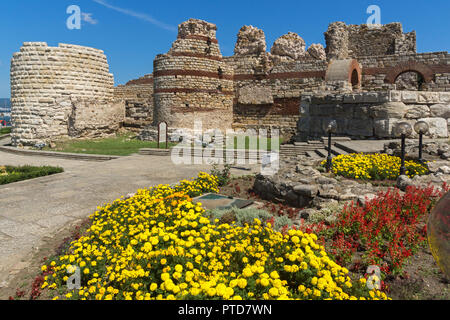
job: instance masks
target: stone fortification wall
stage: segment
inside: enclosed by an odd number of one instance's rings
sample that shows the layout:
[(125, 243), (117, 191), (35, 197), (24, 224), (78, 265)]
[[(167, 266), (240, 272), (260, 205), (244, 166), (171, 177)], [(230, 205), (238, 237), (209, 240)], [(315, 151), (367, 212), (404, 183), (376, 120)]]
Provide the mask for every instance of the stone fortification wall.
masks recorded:
[(126, 85), (120, 85), (114, 88), (114, 94), (115, 98), (124, 100), (125, 104), (125, 119), (123, 124), (124, 128), (137, 131), (148, 125), (151, 125), (153, 121), (153, 111), (154, 107), (153, 100), (153, 75), (150, 74), (138, 79), (129, 81)]
[(364, 57), (358, 59), (362, 66), (362, 86), (365, 91), (376, 90), (397, 89), (398, 81), (398, 77), (407, 72), (414, 72), (420, 74), (421, 81), (418, 78), (417, 90), (426, 91), (450, 91), (450, 55), (446, 52), (436, 52), (434, 53), (425, 53), (400, 55), (380, 56)]
[(266, 45), (264, 31), (252, 26), (243, 26), (238, 34), (234, 55), (223, 60), (234, 69), (234, 92), (233, 127), (240, 129), (279, 128), (283, 136), (287, 139), (295, 133), (295, 124), (299, 118), (298, 107), (302, 92), (322, 88), (327, 67), (327, 63), (325, 59), (325, 52), (322, 46), (313, 43), (307, 51), (305, 41), (298, 35), (291, 32), (278, 38), (274, 43), (269, 54), (266, 50)]
[[(69, 136), (69, 118), (75, 108), (91, 101), (97, 101), (98, 109), (95, 113), (98, 117), (95, 122), (107, 124), (110, 120), (107, 113), (116, 114), (116, 108), (108, 108), (113, 102), (113, 90), (114, 80), (109, 68), (105, 54), (101, 50), (75, 45), (61, 44), (57, 47), (49, 47), (45, 42), (35, 42), (33, 43), (24, 43), (20, 51), (14, 54), (11, 63), (11, 89), (12, 141), (13, 145), (31, 145), (48, 141), (56, 138)], [(120, 118), (108, 124), (120, 123)]]
[(169, 52), (163, 55), (158, 55), (154, 61), (154, 125), (165, 120), (171, 128), (192, 128), (195, 120), (201, 120), (205, 129), (214, 128), (222, 129), (231, 128), (232, 118), (232, 110), (234, 94), (233, 77), (233, 69), (223, 61), (216, 36), (216, 25), (200, 20), (191, 19), (179, 25), (178, 38), (173, 44)]
[(365, 56), (391, 55), (398, 54), (407, 54), (416, 53), (416, 35), (414, 31), (409, 33), (403, 33), (403, 29), (401, 23), (393, 23), (372, 27), (364, 24), (360, 25), (347, 25), (343, 22), (334, 22), (329, 25), (328, 30), (324, 33), (327, 46), (326, 51), (328, 59), (340, 59), (357, 58)]
[[(338, 126), (336, 135), (347, 136), (357, 139), (377, 138), (394, 138), (393, 128), (397, 122), (408, 121), (412, 126), (418, 121), (426, 121), (431, 128), (426, 137), (435, 138), (444, 138), (448, 137), (450, 121), (450, 92), (387, 91), (384, 92), (366, 92), (346, 94), (337, 94), (327, 93), (303, 95), (300, 110), (302, 116), (298, 123), (298, 130), (299, 136), (305, 139), (325, 136), (323, 125), (333, 119), (337, 121)], [(417, 137), (414, 132), (412, 138)]]

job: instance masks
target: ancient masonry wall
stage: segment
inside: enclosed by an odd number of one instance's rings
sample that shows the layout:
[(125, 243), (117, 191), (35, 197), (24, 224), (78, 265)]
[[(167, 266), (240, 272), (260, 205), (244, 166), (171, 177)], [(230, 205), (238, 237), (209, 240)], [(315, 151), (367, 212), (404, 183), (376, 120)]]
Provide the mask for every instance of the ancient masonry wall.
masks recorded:
[[(47, 142), (56, 138), (70, 136), (69, 132), (80, 132), (84, 127), (95, 135), (99, 135), (103, 133), (101, 128), (108, 127), (106, 134), (117, 128), (123, 120), (122, 111), (117, 106), (113, 107), (113, 90), (114, 80), (109, 68), (105, 54), (100, 50), (75, 45), (61, 44), (57, 47), (50, 47), (44, 42), (24, 43), (20, 51), (14, 54), (11, 63), (11, 87), (12, 141), (13, 145), (32, 145), (43, 142)], [(88, 118), (78, 116), (82, 109), (91, 115), (89, 122), (85, 122)], [(99, 130), (89, 130), (94, 122)], [(70, 126), (76, 126), (76, 130), (71, 130)]]
[(416, 35), (414, 31), (409, 33), (403, 33), (403, 29), (401, 23), (392, 23), (375, 27), (371, 27), (367, 25), (347, 25), (343, 22), (334, 22), (329, 25), (328, 30), (324, 33), (327, 46), (326, 51), (328, 59), (337, 59), (358, 58), (364, 56), (372, 56), (416, 53)]
[(374, 90), (396, 89), (396, 81), (400, 75), (410, 71), (419, 73), (423, 78), (423, 83), (420, 90), (425, 91), (450, 91), (450, 54), (447, 52), (436, 52), (434, 53), (408, 54), (404, 55), (377, 56), (361, 57), (357, 60), (362, 64), (362, 81), (363, 89), (367, 91)]
[(129, 81), (126, 85), (120, 85), (114, 88), (114, 98), (124, 100), (125, 104), (125, 119), (123, 125), (124, 128), (138, 131), (148, 125), (151, 125), (153, 121), (153, 111), (154, 107), (153, 100), (153, 75), (150, 74), (138, 79)]
[(154, 126), (165, 120), (170, 128), (193, 128), (194, 120), (201, 120), (204, 129), (226, 129), (231, 128), (234, 91), (233, 84), (233, 69), (223, 61), (216, 36), (216, 25), (199, 20), (191, 19), (179, 25), (178, 39), (174, 42), (170, 51), (166, 54), (157, 56), (154, 62)]
[[(325, 136), (323, 125), (328, 124), (331, 119), (336, 120), (338, 125), (337, 136), (348, 136), (356, 139), (379, 138), (390, 138), (394, 137), (393, 129), (396, 123), (403, 121), (409, 122), (412, 126), (418, 121), (423, 120), (429, 124), (430, 130), (427, 136), (434, 138), (445, 138), (449, 136), (450, 122), (450, 92), (400, 91), (393, 90), (382, 92), (368, 92), (341, 94), (324, 93), (320, 94), (303, 94), (300, 109), (301, 117), (298, 123), (298, 134), (303, 140)], [(412, 138), (417, 137), (414, 132)]]
[(226, 59), (228, 63), (234, 66), (235, 93), (233, 127), (239, 129), (278, 128), (283, 136), (287, 139), (295, 133), (295, 124), (299, 118), (299, 105), (301, 96), (304, 91), (319, 90), (323, 85), (327, 64), (325, 60), (303, 62), (297, 61), (286, 63), (281, 63), (272, 67), (268, 73), (255, 73), (253, 67), (255, 65), (253, 56), (244, 57), (234, 56)]
[(275, 41), (270, 53), (266, 52), (266, 45), (264, 31), (252, 26), (245, 26), (239, 31), (234, 55), (223, 60), (234, 69), (234, 90), (233, 125), (234, 129), (242, 129), (279, 128), (283, 137), (287, 140), (295, 133), (295, 124), (299, 118), (298, 106), (300, 102), (300, 98), (303, 91), (319, 90), (323, 87), (327, 64), (325, 57), (325, 52), (322, 46), (313, 43), (306, 51), (304, 39), (294, 33), (290, 32)]

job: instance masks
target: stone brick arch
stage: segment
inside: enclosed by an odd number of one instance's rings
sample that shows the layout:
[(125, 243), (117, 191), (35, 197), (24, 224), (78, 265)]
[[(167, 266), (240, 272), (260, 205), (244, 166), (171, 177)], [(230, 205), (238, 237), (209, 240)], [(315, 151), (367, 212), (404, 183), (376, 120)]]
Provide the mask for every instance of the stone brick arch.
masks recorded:
[(344, 60), (333, 60), (329, 63), (325, 78), (326, 81), (347, 81), (355, 88), (359, 88), (361, 85), (361, 80), (362, 74), (360, 66), (357, 60), (353, 59), (348, 59)]
[(385, 83), (394, 84), (398, 77), (402, 74), (408, 72), (416, 72), (421, 75), (426, 83), (433, 82), (434, 73), (432, 69), (428, 66), (424, 64), (413, 61), (409, 61), (409, 62), (398, 65), (390, 69), (386, 75), (385, 79)]

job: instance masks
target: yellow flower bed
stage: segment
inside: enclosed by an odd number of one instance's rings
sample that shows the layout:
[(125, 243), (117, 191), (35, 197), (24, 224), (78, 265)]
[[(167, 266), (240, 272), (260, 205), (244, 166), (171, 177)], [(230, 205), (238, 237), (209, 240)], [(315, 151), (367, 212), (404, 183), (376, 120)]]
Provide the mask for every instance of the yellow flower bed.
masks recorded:
[[(340, 155), (332, 159), (332, 171), (334, 174), (343, 176), (349, 178), (368, 180), (394, 180), (398, 178), (401, 164), (401, 158), (384, 154), (364, 154), (356, 154)], [(417, 175), (423, 175), (428, 173), (428, 169), (423, 165), (413, 161), (405, 161), (406, 174), (411, 178)], [(324, 167), (326, 164), (326, 159), (321, 163)]]
[[(381, 291), (366, 289), (364, 280), (352, 282), (346, 270), (330, 259), (322, 246), (318, 245), (316, 235), (293, 230), (284, 235), (273, 230), (270, 225), (257, 220), (250, 226), (241, 227), (225, 224), (217, 225), (204, 216), (204, 210), (200, 204), (192, 204), (191, 195), (217, 190), (217, 178), (203, 173), (196, 180), (183, 182), (176, 186), (160, 185), (154, 188), (139, 190), (135, 196), (126, 200), (119, 200), (98, 209), (92, 217), (92, 224), (83, 237), (71, 243), (68, 252), (41, 268), (48, 273), (42, 288), (54, 289), (55, 299), (135, 299), (140, 300), (165, 299), (388, 299)], [(78, 266), (82, 277), (80, 290), (68, 291), (66, 285), (70, 273), (76, 270), (71, 266)]]

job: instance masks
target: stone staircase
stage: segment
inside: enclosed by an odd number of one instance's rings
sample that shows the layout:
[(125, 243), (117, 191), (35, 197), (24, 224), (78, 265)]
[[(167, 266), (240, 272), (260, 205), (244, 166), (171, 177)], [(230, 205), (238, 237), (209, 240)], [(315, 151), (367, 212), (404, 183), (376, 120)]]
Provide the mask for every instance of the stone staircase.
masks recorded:
[[(305, 142), (296, 142), (293, 144), (286, 144), (280, 146), (280, 157), (295, 157), (299, 155), (306, 155), (306, 156), (317, 160), (326, 158), (328, 155), (328, 137), (323, 137), (319, 140), (313, 140)], [(350, 141), (350, 138), (344, 137), (333, 137), (332, 142), (331, 152), (333, 156), (344, 155), (349, 153), (353, 151), (340, 145), (339, 142), (346, 141)]]

